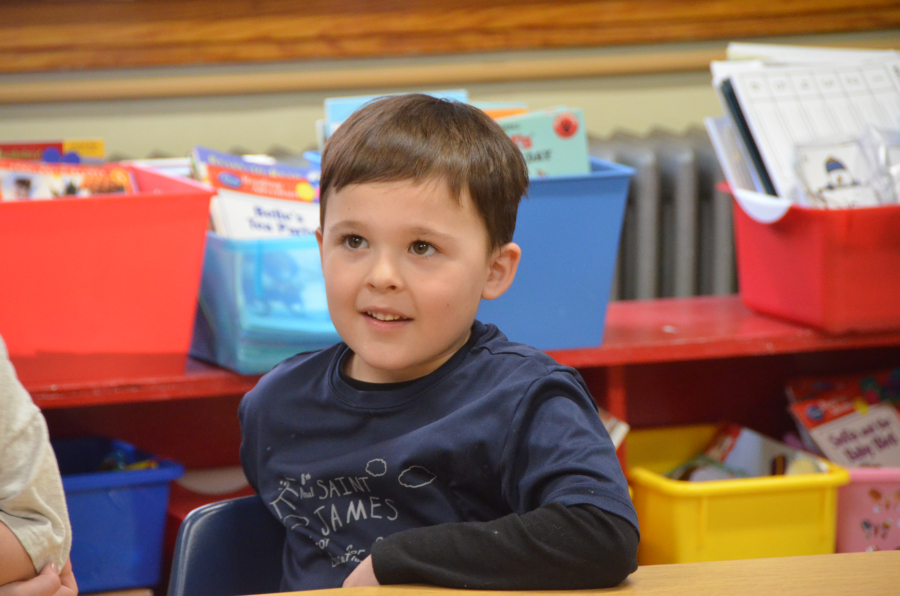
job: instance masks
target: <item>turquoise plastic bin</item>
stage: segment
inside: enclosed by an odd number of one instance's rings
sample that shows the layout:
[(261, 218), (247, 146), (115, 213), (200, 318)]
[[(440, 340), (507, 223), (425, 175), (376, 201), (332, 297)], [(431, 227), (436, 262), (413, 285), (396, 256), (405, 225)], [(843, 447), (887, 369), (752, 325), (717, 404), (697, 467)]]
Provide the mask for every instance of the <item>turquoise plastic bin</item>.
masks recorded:
[(190, 354), (243, 374), (255, 374), (267, 372), (282, 360), (297, 353), (326, 347), (341, 340), (329, 318), (317, 241), (313, 235), (255, 240), (230, 240), (208, 231), (205, 251), (200, 291)]

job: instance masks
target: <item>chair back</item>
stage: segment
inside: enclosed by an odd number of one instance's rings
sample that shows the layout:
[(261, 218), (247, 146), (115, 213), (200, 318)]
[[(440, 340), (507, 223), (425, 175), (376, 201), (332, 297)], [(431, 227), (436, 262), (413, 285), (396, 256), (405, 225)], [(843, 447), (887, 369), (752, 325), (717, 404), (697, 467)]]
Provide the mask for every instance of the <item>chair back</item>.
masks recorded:
[(174, 554), (167, 596), (238, 596), (273, 593), (280, 590), (283, 550), (286, 532), (284, 526), (270, 513), (256, 494), (209, 504), (190, 512), (179, 528)]

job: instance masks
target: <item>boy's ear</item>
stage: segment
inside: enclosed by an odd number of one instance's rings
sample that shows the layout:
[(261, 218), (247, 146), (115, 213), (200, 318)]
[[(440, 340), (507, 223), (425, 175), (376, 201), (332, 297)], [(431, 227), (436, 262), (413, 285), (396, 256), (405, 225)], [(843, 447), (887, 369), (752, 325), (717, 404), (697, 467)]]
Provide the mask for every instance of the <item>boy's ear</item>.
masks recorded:
[(320, 256), (320, 262), (321, 260), (324, 267), (323, 255), (322, 251), (323, 239), (323, 234), (321, 226), (316, 228), (315, 233), (318, 245)]
[(483, 299), (492, 300), (502, 295), (510, 286), (514, 279), (521, 256), (521, 249), (517, 244), (510, 242), (497, 249), (492, 256), (489, 265), (488, 276), (482, 294)]

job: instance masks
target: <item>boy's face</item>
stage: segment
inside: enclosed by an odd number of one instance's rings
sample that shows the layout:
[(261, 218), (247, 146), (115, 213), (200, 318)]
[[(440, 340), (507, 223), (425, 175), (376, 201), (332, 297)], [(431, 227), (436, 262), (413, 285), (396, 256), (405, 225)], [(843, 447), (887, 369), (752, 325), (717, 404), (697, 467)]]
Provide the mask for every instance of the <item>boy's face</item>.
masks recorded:
[(512, 244), (490, 252), (486, 228), (466, 191), (458, 205), (443, 180), (430, 180), (416, 185), (411, 181), (381, 182), (349, 185), (330, 195), (324, 226), (317, 231), (330, 314), (337, 331), (353, 352), (345, 371), (351, 378), (374, 383), (397, 382), (422, 377), (437, 369), (466, 343), (481, 299), (497, 297), (510, 285), (506, 282), (497, 294), (497, 257), (513, 248), (512, 276), (518, 261), (518, 247)]

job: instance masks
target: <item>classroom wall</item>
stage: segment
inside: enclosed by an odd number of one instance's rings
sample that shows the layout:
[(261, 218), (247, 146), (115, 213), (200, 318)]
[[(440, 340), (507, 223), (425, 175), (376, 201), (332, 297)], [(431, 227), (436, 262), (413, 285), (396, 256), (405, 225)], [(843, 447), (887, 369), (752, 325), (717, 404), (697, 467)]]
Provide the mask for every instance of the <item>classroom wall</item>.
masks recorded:
[[(641, 134), (659, 126), (677, 132), (702, 124), (704, 117), (720, 115), (721, 108), (711, 85), (707, 67), (687, 71), (535, 80), (514, 80), (498, 83), (453, 82), (438, 86), (339, 88), (303, 91), (128, 99), (8, 102), (0, 104), (0, 140), (98, 137), (105, 140), (109, 159), (139, 158), (155, 156), (185, 156), (196, 143), (227, 151), (298, 153), (316, 146), (315, 121), (323, 116), (324, 98), (343, 95), (364, 95), (439, 88), (466, 88), (474, 101), (525, 101), (533, 110), (562, 104), (583, 108), (589, 132), (600, 137), (620, 128)], [(64, 86), (67, 80), (113, 77), (124, 79), (152, 74), (160, 79), (199, 76), (222, 69), (200, 67), (84, 73), (54, 73), (0, 76), (0, 84), (45, 83)], [(808, 37), (767, 38), (765, 42), (866, 47), (869, 39), (882, 43), (896, 31)], [(676, 44), (677, 51), (695, 47), (724, 56), (725, 42), (710, 42), (703, 44)], [(585, 51), (530, 53), (526, 58), (533, 61), (535, 56), (550, 55), (556, 60), (571, 55), (573, 60), (585, 60)], [(454, 58), (407, 58), (400, 65), (426, 65)], [(263, 70), (265, 65), (231, 67), (231, 74)], [(617, 48), (618, 54), (648, 52), (647, 47)], [(377, 61), (357, 61), (355, 65), (379, 65)], [(294, 67), (307, 68), (308, 62)], [(471, 64), (472, 55), (464, 57)]]
[[(323, 100), (328, 96), (387, 93), (406, 90), (395, 88), (374, 88), (361, 90), (186, 98), (126, 100), (0, 106), (0, 139), (9, 140), (71, 137), (99, 137), (105, 139), (108, 156), (138, 158), (157, 153), (174, 156), (186, 155), (193, 145), (200, 144), (223, 150), (240, 149), (253, 152), (265, 152), (276, 148), (296, 152), (316, 146), (315, 121), (323, 116)], [(583, 108), (590, 132), (601, 135), (622, 127), (641, 132), (658, 125), (680, 130), (720, 111), (718, 102), (710, 86), (708, 74), (700, 72), (657, 76), (651, 75), (465, 86), (474, 101), (525, 101), (532, 109), (564, 104)]]

